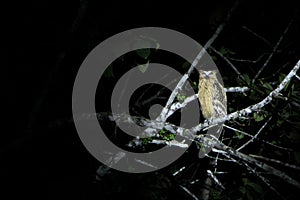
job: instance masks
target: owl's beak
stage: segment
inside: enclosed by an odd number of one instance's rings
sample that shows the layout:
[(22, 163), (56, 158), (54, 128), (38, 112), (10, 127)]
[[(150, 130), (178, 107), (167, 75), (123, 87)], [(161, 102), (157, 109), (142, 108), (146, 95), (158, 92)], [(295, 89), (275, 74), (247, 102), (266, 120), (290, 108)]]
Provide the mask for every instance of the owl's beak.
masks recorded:
[(209, 75), (207, 74), (205, 74), (205, 79), (209, 79)]

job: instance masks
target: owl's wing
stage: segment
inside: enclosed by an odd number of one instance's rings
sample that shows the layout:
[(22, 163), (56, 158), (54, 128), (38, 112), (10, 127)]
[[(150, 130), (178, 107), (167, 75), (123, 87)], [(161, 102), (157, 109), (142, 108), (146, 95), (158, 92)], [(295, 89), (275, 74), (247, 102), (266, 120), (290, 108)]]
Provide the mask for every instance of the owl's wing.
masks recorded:
[(227, 115), (227, 99), (225, 91), (223, 86), (216, 80), (213, 85), (214, 89), (212, 90), (214, 91), (212, 95), (213, 97), (213, 103), (216, 116), (215, 116), (216, 118), (221, 117)]

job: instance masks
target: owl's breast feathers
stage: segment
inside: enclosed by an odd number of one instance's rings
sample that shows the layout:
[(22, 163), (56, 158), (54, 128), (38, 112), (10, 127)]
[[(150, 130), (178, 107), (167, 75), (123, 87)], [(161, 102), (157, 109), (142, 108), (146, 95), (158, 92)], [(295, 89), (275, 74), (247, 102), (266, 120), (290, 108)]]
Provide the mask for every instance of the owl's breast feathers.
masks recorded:
[(215, 116), (215, 112), (213, 104), (212, 85), (208, 80), (204, 79), (200, 79), (199, 82), (198, 94), (201, 107), (203, 116), (207, 119), (211, 118)]
[(227, 115), (227, 100), (225, 91), (223, 87), (219, 82), (217, 78), (215, 77), (216, 78), (208, 79), (201, 79), (200, 77), (199, 83), (198, 94), (203, 116), (207, 119), (214, 118), (218, 118)]

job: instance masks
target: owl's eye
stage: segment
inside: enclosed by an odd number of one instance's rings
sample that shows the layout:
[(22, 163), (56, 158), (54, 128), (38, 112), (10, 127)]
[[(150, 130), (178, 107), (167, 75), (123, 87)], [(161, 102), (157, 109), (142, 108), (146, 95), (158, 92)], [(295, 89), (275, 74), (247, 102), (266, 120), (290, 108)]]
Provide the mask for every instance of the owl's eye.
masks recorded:
[(204, 75), (207, 77), (211, 75), (212, 75), (212, 71), (204, 71)]
[(200, 75), (203, 77), (207, 78), (211, 77), (214, 73), (214, 71), (206, 71), (200, 70)]

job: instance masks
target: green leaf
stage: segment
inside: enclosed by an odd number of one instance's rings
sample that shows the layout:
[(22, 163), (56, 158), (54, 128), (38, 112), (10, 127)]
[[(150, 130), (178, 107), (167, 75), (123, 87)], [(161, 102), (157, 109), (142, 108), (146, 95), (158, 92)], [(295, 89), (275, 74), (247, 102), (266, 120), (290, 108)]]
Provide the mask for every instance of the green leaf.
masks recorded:
[(283, 123), (285, 121), (281, 120), (277, 120), (276, 124), (279, 128)]
[(143, 145), (147, 145), (148, 143), (152, 141), (152, 138), (148, 137), (150, 138), (144, 138), (142, 139), (142, 143)]
[(138, 66), (139, 70), (143, 73), (145, 73), (149, 65), (149, 61), (146, 63)]
[(242, 185), (239, 189), (239, 191), (243, 194), (245, 194), (247, 191), (247, 189), (243, 186)]
[(170, 134), (169, 138), (171, 139), (169, 140), (174, 140), (175, 139), (175, 135), (174, 134)]
[(245, 82), (246, 80), (247, 85), (250, 85), (251, 79), (250, 81), (250, 77), (246, 74), (243, 75)]
[(211, 57), (213, 61), (217, 61), (217, 57), (215, 56), (211, 56)]
[(183, 63), (182, 68), (184, 69), (188, 69), (191, 65), (191, 63), (186, 61), (186, 62)]
[(244, 134), (236, 131), (235, 134), (237, 135), (238, 139), (243, 139), (244, 138)]
[(245, 186), (246, 185), (250, 182), (249, 181), (247, 178), (242, 178), (242, 180)]
[(141, 57), (146, 60), (149, 56), (151, 54), (151, 50), (148, 48), (146, 49), (137, 49), (135, 52)]
[(281, 73), (279, 76), (279, 81), (282, 82), (283, 80), (286, 76), (286, 75)]
[(264, 115), (260, 115), (256, 113), (254, 113), (254, 120), (257, 122), (262, 121), (264, 119)]
[(264, 83), (263, 86), (268, 89), (271, 90), (273, 90), (273, 87), (268, 83)]
[(174, 134), (170, 134), (165, 136), (164, 135), (163, 139), (169, 141), (174, 140), (175, 136)]
[(198, 89), (198, 85), (196, 81), (195, 81), (193, 82), (192, 83), (192, 88), (196, 90)]
[(235, 53), (228, 48), (227, 48), (223, 46), (222, 46), (219, 52), (223, 55), (234, 55)]
[(253, 182), (249, 182), (247, 185), (251, 187), (252, 189), (258, 193), (262, 193), (263, 191), (262, 187), (259, 185)]
[(113, 68), (111, 64), (109, 67), (107, 67), (104, 73), (104, 77), (109, 78), (114, 77)]
[(179, 93), (177, 95), (177, 100), (181, 102), (183, 102), (185, 100), (186, 96)]
[(288, 89), (290, 82), (290, 80), (285, 86), (283, 90), (286, 91)]
[(205, 154), (206, 150), (205, 145), (201, 144), (203, 143), (198, 143), (198, 145), (200, 149), (200, 151), (204, 152)]

